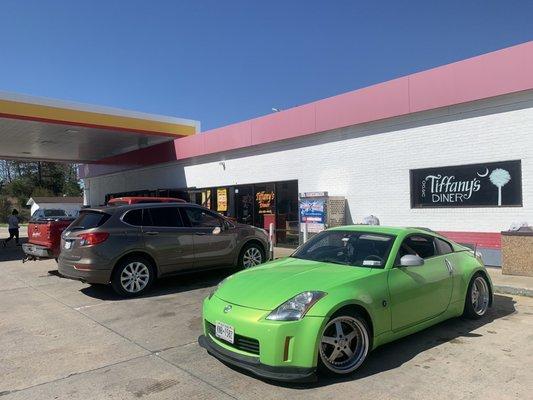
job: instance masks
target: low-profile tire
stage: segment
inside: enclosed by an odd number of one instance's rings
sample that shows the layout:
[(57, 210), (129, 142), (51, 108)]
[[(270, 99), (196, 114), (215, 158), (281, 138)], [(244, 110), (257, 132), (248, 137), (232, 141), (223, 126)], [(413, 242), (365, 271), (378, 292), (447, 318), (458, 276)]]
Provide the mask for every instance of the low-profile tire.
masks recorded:
[(238, 268), (242, 270), (254, 267), (266, 261), (265, 251), (263, 247), (257, 243), (253, 242), (245, 245), (242, 249), (239, 255), (238, 264)]
[(152, 285), (155, 279), (155, 268), (151, 261), (144, 257), (140, 256), (133, 256), (121, 260), (114, 269), (111, 284), (116, 293), (124, 297), (134, 297), (139, 296), (147, 292)]
[(490, 302), (490, 289), (489, 284), (485, 276), (480, 273), (476, 273), (472, 278), (469, 284), (466, 295), (464, 311), (463, 316), (470, 319), (478, 319), (484, 316), (488, 309)]
[(345, 376), (355, 372), (363, 363), (366, 359), (371, 349), (372, 343), (371, 331), (365, 319), (357, 313), (342, 312), (332, 316), (322, 331), (320, 335), (318, 346), (318, 370), (321, 375), (332, 376)]

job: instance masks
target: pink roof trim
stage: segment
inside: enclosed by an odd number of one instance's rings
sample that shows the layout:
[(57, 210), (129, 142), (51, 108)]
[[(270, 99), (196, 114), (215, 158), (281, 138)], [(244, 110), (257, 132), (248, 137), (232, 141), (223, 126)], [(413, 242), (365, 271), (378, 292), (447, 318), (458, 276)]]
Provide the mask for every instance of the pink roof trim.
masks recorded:
[(82, 177), (94, 176), (125, 169), (178, 160), (268, 143), (408, 114), (526, 90), (533, 89), (533, 41), (522, 44), (364, 88), (257, 118), (215, 129), (191, 136), (180, 138), (165, 144), (167, 150), (147, 148), (100, 161), (96, 164), (87, 165), (81, 173)]

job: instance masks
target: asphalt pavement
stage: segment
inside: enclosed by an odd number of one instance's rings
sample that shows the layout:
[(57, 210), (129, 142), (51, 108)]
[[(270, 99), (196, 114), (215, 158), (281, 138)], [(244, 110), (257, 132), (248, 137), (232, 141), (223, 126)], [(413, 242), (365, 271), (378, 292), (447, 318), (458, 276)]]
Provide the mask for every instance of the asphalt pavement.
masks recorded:
[(145, 297), (127, 300), (120, 299), (106, 286), (93, 286), (57, 277), (55, 261), (21, 262), (21, 249), (11, 246), (0, 251), (0, 399), (23, 399), (283, 399), (530, 399), (533, 391), (533, 298), (496, 294), (494, 306), (481, 321), (454, 319), (383, 347), (372, 353), (358, 373), (344, 379), (322, 379), (314, 385), (284, 385), (260, 380), (228, 367), (210, 356), (196, 343), (201, 330), (201, 301), (216, 284), (232, 271), (226, 270), (166, 279), (156, 284), (155, 290)]

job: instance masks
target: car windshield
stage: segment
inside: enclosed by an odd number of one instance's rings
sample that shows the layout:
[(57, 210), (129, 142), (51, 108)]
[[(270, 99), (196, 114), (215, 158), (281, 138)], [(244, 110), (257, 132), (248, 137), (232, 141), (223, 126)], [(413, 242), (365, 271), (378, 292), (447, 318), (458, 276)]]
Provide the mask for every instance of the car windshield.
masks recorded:
[(342, 231), (333, 230), (322, 232), (314, 237), (296, 251), (291, 257), (300, 259), (331, 263), (352, 266), (383, 268), (385, 265), (391, 248), (394, 241), (394, 236), (369, 232), (364, 232)]

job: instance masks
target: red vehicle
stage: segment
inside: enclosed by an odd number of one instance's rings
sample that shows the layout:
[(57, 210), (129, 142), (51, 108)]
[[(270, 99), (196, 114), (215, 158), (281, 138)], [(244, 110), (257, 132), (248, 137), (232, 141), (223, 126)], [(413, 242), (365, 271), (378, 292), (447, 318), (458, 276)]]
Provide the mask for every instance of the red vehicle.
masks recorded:
[(75, 217), (52, 217), (32, 220), (31, 220), (28, 226), (28, 242), (22, 245), (25, 256), (23, 261), (54, 258), (58, 258), (60, 251), (61, 235), (64, 230), (74, 221)]
[(108, 200), (108, 205), (126, 205), (146, 203), (168, 203), (185, 202), (184, 200), (176, 198), (164, 197), (119, 197)]

